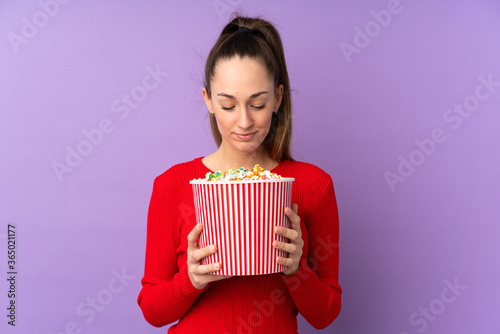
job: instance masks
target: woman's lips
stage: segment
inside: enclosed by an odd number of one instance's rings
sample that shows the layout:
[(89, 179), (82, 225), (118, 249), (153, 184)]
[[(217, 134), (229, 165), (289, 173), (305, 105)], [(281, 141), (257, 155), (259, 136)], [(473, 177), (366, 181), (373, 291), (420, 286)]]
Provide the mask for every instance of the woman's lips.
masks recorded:
[(247, 134), (235, 134), (240, 140), (244, 141), (248, 141), (252, 139), (255, 134), (256, 133), (251, 133)]

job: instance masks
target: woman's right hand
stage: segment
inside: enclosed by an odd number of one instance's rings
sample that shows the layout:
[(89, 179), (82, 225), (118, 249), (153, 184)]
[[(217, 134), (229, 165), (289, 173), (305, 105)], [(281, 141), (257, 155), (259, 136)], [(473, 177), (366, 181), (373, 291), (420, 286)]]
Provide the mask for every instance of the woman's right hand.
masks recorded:
[(209, 272), (219, 271), (221, 268), (221, 263), (214, 263), (206, 265), (201, 265), (201, 260), (206, 257), (217, 252), (217, 249), (215, 245), (210, 245), (200, 249), (197, 239), (203, 228), (202, 223), (197, 223), (187, 237), (188, 244), (187, 255), (187, 268), (189, 277), (194, 287), (201, 289), (205, 288), (209, 282), (225, 279), (231, 277), (227, 275), (217, 275), (209, 274)]

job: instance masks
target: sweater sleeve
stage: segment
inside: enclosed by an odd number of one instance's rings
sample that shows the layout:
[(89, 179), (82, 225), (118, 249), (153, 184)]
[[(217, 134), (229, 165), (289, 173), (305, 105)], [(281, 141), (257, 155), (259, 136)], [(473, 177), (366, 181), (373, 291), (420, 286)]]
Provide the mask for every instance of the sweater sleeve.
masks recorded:
[(338, 283), (339, 249), (339, 219), (332, 178), (328, 176), (329, 180), (320, 199), (317, 213), (311, 216), (313, 221), (307, 222), (308, 240), (308, 247), (307, 260), (304, 253), (300, 261), (299, 269), (294, 275), (282, 276), (297, 309), (312, 326), (317, 329), (322, 329), (330, 325), (340, 312), (342, 291)]
[(161, 182), (157, 177), (154, 182), (152, 194), (149, 206), (147, 222), (147, 236), (145, 266), (145, 273), (141, 281), (142, 287), (137, 300), (147, 322), (156, 327), (161, 327), (180, 319), (189, 309), (198, 296), (209, 287), (200, 290), (193, 286), (187, 272), (187, 264), (182, 265), (178, 268), (177, 263), (179, 240), (179, 233), (174, 218), (178, 213), (173, 212), (175, 205), (171, 199), (172, 191), (165, 190), (167, 182)]

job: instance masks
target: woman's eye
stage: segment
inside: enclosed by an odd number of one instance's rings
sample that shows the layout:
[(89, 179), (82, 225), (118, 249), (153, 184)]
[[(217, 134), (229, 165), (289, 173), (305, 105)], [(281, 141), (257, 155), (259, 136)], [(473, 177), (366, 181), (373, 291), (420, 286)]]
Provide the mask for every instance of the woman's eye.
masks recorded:
[[(251, 106), (252, 108), (260, 110), (265, 108), (266, 106), (266, 104), (259, 106)], [(221, 106), (221, 109), (224, 110), (230, 110), (234, 109), (234, 105), (233, 107), (225, 107)]]

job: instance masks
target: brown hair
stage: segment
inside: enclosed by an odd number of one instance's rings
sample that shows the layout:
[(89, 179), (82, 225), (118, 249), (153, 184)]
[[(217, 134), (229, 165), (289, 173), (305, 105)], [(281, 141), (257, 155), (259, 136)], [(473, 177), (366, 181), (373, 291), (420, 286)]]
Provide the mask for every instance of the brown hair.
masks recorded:
[[(268, 134), (262, 143), (272, 159), (280, 162), (287, 159), (293, 160), (290, 153), (290, 147), (292, 131), (291, 102), (290, 88), (288, 75), (281, 38), (277, 30), (270, 22), (259, 17), (251, 18), (242, 16), (238, 14), (233, 14), (234, 18), (225, 26), (215, 44), (210, 51), (206, 63), (204, 84), (208, 97), (211, 98), (211, 89), (210, 82), (213, 77), (215, 67), (220, 60), (229, 59), (237, 55), (242, 58), (246, 56), (260, 61), (264, 64), (269, 74), (274, 80), (274, 88), (283, 85), (283, 95), (279, 109), (273, 115), (270, 129)], [(220, 146), (222, 138), (216, 123), (215, 117), (210, 117), (211, 129), (216, 145)], [(245, 30), (239, 31), (240, 26), (251, 29), (251, 31)]]

